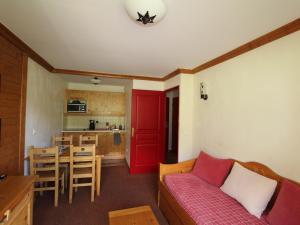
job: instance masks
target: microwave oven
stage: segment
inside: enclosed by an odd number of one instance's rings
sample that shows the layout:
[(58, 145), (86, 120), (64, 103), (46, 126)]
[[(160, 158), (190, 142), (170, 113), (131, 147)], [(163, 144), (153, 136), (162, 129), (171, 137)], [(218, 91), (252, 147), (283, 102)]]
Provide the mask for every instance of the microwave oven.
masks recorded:
[(68, 103), (67, 106), (67, 112), (70, 113), (86, 113), (87, 111), (87, 107), (86, 103), (82, 103), (78, 102), (79, 103), (75, 102), (77, 103)]

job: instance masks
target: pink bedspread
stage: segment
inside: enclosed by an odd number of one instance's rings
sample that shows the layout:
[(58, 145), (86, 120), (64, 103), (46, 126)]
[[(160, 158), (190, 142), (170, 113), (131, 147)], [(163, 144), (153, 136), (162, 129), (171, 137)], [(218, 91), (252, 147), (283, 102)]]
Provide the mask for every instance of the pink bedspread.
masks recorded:
[(165, 182), (169, 190), (175, 198), (196, 223), (198, 225), (264, 225), (269, 224), (263, 219), (258, 219), (250, 214), (235, 200), (224, 193), (218, 188), (207, 183), (194, 175), (188, 173), (186, 174), (177, 174), (167, 175), (165, 178)]

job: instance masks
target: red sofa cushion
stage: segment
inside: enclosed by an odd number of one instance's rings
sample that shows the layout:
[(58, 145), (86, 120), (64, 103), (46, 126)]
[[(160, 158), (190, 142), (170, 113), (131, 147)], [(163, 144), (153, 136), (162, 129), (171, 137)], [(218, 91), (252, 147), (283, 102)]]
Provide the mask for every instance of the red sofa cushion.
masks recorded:
[(293, 183), (287, 180), (284, 180), (281, 189), (277, 198), (275, 204), (267, 217), (267, 221), (272, 225), (299, 225), (300, 223), (300, 187)]
[(233, 165), (234, 161), (230, 159), (220, 159), (213, 157), (202, 151), (201, 151), (199, 156), (196, 162), (192, 172), (195, 175), (209, 183), (218, 187), (222, 186), (230, 171)]

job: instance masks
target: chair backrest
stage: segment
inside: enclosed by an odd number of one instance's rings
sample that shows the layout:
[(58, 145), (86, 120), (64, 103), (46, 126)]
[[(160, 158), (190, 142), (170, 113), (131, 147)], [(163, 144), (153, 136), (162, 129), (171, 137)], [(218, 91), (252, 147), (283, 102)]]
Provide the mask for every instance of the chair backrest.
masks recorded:
[(52, 139), (52, 145), (55, 146), (66, 148), (70, 148), (71, 145), (73, 145), (73, 136), (71, 135), (67, 136), (53, 136)]
[(93, 145), (88, 145), (76, 146), (71, 146), (70, 151), (70, 167), (71, 171), (73, 168), (84, 168), (91, 167), (95, 168), (96, 152), (94, 143)]
[(55, 171), (55, 177), (59, 177), (59, 153), (57, 145), (56, 147), (46, 148), (31, 148), (30, 151), (30, 175), (36, 175), (38, 171), (39, 172)]
[(95, 135), (80, 135), (79, 145), (82, 146), (80, 145), (91, 144), (95, 144), (95, 146), (98, 146), (98, 136), (97, 134)]

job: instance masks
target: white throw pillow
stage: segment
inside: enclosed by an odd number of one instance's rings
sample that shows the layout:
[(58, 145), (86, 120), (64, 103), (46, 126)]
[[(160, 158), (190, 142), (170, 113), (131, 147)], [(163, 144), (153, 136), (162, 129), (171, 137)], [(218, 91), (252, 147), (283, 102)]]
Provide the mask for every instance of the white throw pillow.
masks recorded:
[(235, 199), (243, 205), (249, 213), (259, 218), (260, 218), (263, 212), (266, 208), (275, 190), (277, 185), (277, 181), (268, 178), (258, 174), (243, 167), (239, 163), (235, 162), (231, 172), (220, 189), (225, 193)]

